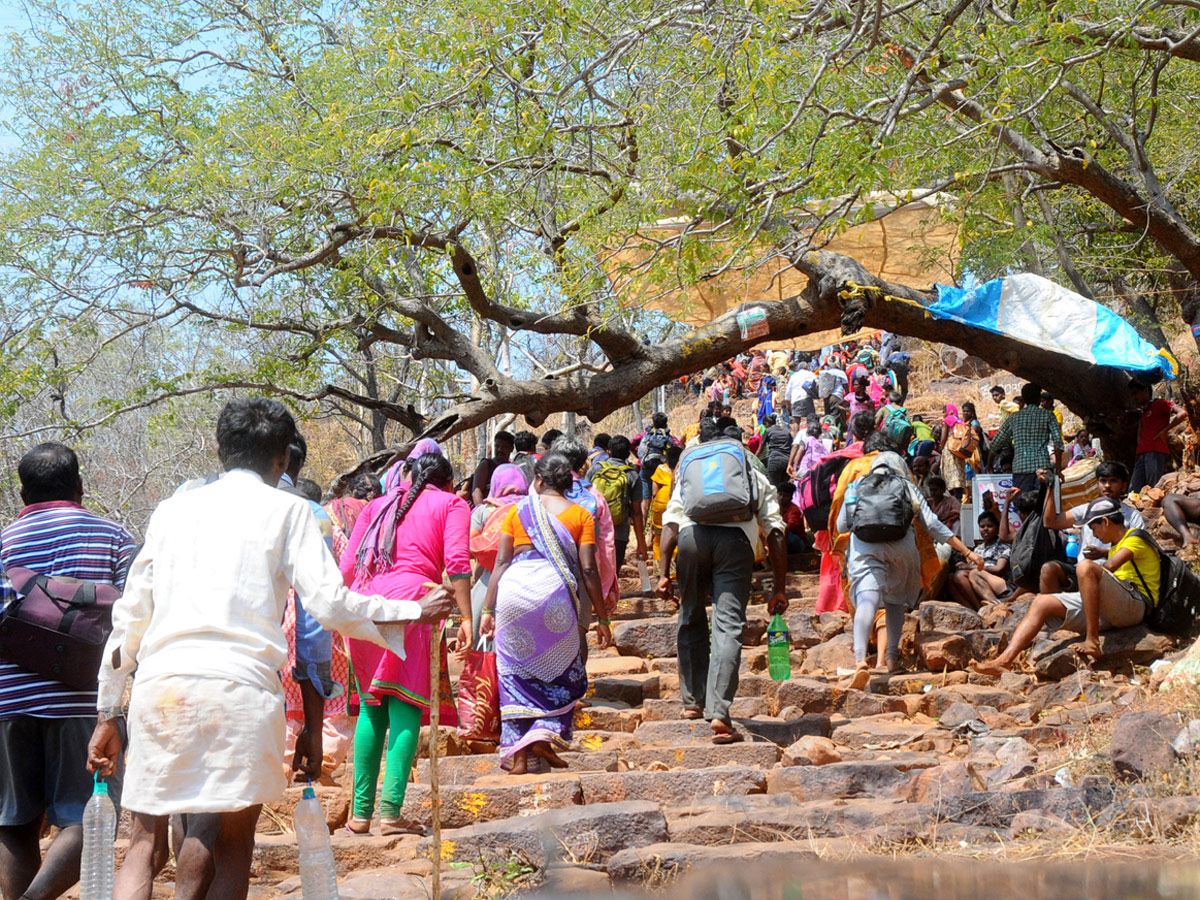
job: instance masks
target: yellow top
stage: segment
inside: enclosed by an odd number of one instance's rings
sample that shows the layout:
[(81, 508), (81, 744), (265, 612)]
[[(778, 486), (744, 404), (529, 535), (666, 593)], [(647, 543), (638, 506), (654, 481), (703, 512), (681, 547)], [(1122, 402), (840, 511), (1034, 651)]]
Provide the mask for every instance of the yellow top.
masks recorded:
[(1109, 555), (1110, 559), (1119, 549), (1129, 549), (1132, 554), (1132, 560), (1125, 562), (1112, 574), (1119, 580), (1133, 584), (1144, 594), (1149, 587), (1151, 601), (1156, 606), (1159, 600), (1160, 584), (1160, 559), (1156, 549), (1142, 538), (1134, 535), (1131, 528), (1123, 537), (1110, 548)]

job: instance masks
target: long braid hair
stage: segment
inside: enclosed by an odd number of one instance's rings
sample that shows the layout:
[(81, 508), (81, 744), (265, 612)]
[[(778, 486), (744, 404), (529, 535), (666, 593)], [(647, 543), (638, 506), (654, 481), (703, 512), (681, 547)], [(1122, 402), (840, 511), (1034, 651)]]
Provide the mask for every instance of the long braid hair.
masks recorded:
[(453, 470), (449, 461), (442, 454), (428, 453), (419, 457), (412, 465), (412, 480), (403, 500), (395, 511), (393, 528), (398, 528), (408, 512), (426, 486), (432, 484), (439, 486), (453, 480)]
[(436, 453), (426, 453), (417, 458), (412, 465), (412, 481), (408, 488), (397, 497), (399, 502), (391, 501), (384, 505), (370, 525), (358, 549), (356, 560), (356, 569), (378, 571), (389, 568), (393, 562), (396, 532), (403, 520), (422, 492), (429, 484), (439, 487), (453, 480), (453, 468), (446, 458)]

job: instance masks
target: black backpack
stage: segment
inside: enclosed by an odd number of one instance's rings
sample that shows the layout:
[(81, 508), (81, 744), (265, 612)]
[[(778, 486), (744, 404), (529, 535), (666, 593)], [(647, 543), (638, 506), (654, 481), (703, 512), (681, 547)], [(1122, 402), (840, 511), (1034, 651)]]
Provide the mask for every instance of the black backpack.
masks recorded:
[(857, 501), (850, 517), (850, 531), (857, 539), (870, 543), (888, 543), (900, 540), (910, 533), (915, 512), (911, 496), (911, 482), (887, 470), (876, 470), (862, 476), (856, 482)]
[[(1200, 620), (1200, 579), (1187, 563), (1175, 556), (1166, 554), (1149, 533), (1143, 529), (1133, 529), (1131, 533), (1154, 547), (1159, 556), (1160, 568), (1160, 587), (1158, 603), (1148, 608), (1144, 621), (1145, 625), (1152, 630), (1180, 637), (1192, 637)], [(1142, 574), (1134, 561), (1134, 567), (1148, 599), (1150, 591)]]
[(833, 493), (842, 472), (852, 457), (848, 456), (830, 456), (821, 462), (802, 477), (796, 489), (793, 501), (804, 515), (807, 527), (811, 531), (824, 531), (829, 529), (833, 498)]
[[(1014, 585), (1035, 593), (1039, 590), (1040, 574), (1043, 565), (1052, 561), (1066, 562), (1065, 544), (1061, 532), (1046, 527), (1041, 511), (1030, 514), (1024, 521), (1012, 546), (1010, 557), (1010, 566)], [(1041, 496), (1038, 509), (1042, 510), (1045, 496)]]

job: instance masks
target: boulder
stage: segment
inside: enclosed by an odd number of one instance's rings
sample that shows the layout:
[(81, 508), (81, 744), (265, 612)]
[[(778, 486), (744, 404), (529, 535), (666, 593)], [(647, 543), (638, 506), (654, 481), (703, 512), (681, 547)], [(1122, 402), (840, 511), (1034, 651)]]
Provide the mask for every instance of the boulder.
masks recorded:
[(970, 659), (969, 647), (966, 638), (959, 634), (920, 631), (917, 636), (916, 641), (917, 653), (923, 667), (933, 672), (965, 669)]
[(1010, 636), (1005, 632), (998, 629), (986, 629), (968, 632), (963, 636), (966, 640), (969, 654), (972, 660), (985, 661), (993, 659), (1001, 653), (1007, 646)]
[[(1111, 630), (1100, 634), (1101, 657), (1093, 662), (1093, 668), (1115, 671), (1129, 671), (1134, 666), (1146, 666), (1164, 657), (1175, 648), (1175, 641), (1168, 636), (1149, 631), (1143, 624), (1131, 628)], [(1083, 665), (1073, 648), (1084, 637), (1063, 632), (1061, 637), (1057, 633), (1036, 643), (1030, 652), (1030, 661), (1039, 678), (1059, 680), (1077, 671)]]
[(911, 775), (907, 796), (910, 802), (921, 803), (938, 801), (943, 798), (987, 790), (987, 784), (971, 762), (955, 762), (929, 768), (918, 770)]
[(824, 638), (814, 625), (814, 615), (804, 612), (789, 612), (785, 617), (789, 630), (791, 644), (793, 648), (806, 649), (814, 646), (822, 642)]
[(812, 735), (801, 738), (784, 751), (781, 761), (783, 766), (787, 767), (809, 765), (820, 766), (842, 761), (841, 754), (833, 741), (828, 738)]
[(777, 768), (768, 773), (767, 792), (771, 794), (789, 794), (801, 802), (827, 799), (864, 797), (886, 799), (904, 796), (909, 788), (909, 776), (887, 761), (843, 762), (819, 766), (798, 766)]
[(1056, 816), (1039, 811), (1032, 810), (1018, 813), (1014, 816), (1009, 829), (1010, 837), (1016, 837), (1026, 834), (1066, 834), (1076, 831), (1076, 827)]
[(978, 712), (975, 706), (962, 701), (953, 703), (942, 712), (938, 723), (940, 727), (953, 730), (966, 723), (978, 718)]
[(904, 698), (885, 694), (870, 693), (863, 691), (851, 690), (843, 693), (838, 697), (837, 710), (849, 718), (858, 718), (890, 713), (908, 713), (908, 707)]
[(817, 673), (834, 674), (840, 668), (853, 668), (855, 664), (853, 648), (853, 635), (840, 632), (831, 637), (823, 643), (808, 649), (801, 670), (801, 674)]
[(965, 794), (943, 798), (933, 806), (939, 821), (948, 821), (966, 825), (1008, 828), (1018, 813), (1033, 810), (1057, 817), (1074, 825), (1083, 825), (1113, 802), (1115, 794), (1111, 787), (1088, 787), (1084, 788), (1061, 788), (1049, 790), (993, 791)]
[(942, 632), (964, 632), (985, 628), (985, 623), (979, 615), (966, 607), (950, 602), (928, 601), (921, 604), (918, 610), (919, 633)]
[(674, 618), (659, 618), (655, 619), (637, 619), (613, 624), (613, 638), (618, 651), (623, 656), (631, 656), (649, 659), (660, 657), (675, 657), (677, 650), (677, 625)]
[(830, 714), (836, 710), (839, 691), (828, 683), (813, 678), (793, 677), (792, 679), (774, 683), (770, 698), (769, 709), (775, 712), (788, 707), (798, 708), (805, 713)]
[(1113, 732), (1110, 754), (1115, 774), (1120, 778), (1128, 780), (1139, 780), (1163, 775), (1173, 768), (1177, 760), (1177, 755), (1171, 743), (1180, 730), (1179, 720), (1175, 717), (1152, 711), (1125, 713), (1118, 719)]
[(849, 613), (840, 611), (831, 611), (818, 614), (813, 623), (822, 641), (826, 641), (835, 636), (844, 632), (852, 622), (852, 617)]
[[(537, 865), (543, 866), (561, 855), (563, 846), (569, 847), (578, 858), (587, 857), (596, 862), (605, 862), (616, 852), (669, 840), (666, 821), (660, 808), (652, 802), (636, 800), (614, 803), (601, 803), (494, 821), (443, 832), (441, 854), (445, 862), (476, 862), (480, 857), (506, 859), (514, 852), (523, 852)], [(428, 856), (432, 839), (425, 838), (419, 843), (418, 852)]]

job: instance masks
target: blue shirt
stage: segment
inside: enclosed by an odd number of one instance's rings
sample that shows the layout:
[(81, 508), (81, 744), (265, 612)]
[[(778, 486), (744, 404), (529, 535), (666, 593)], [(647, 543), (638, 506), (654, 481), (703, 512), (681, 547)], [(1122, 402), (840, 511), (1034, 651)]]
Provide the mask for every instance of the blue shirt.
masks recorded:
[[(0, 535), (0, 569), (23, 567), (42, 574), (111, 584), (122, 589), (135, 549), (135, 540), (121, 525), (96, 515), (72, 501), (55, 501), (29, 505)], [(0, 659), (0, 721), (22, 715), (44, 718), (94, 717), (96, 712), (96, 691), (76, 691), (57, 681)], [(0, 609), (5, 609), (17, 596), (7, 577), (0, 576)]]

